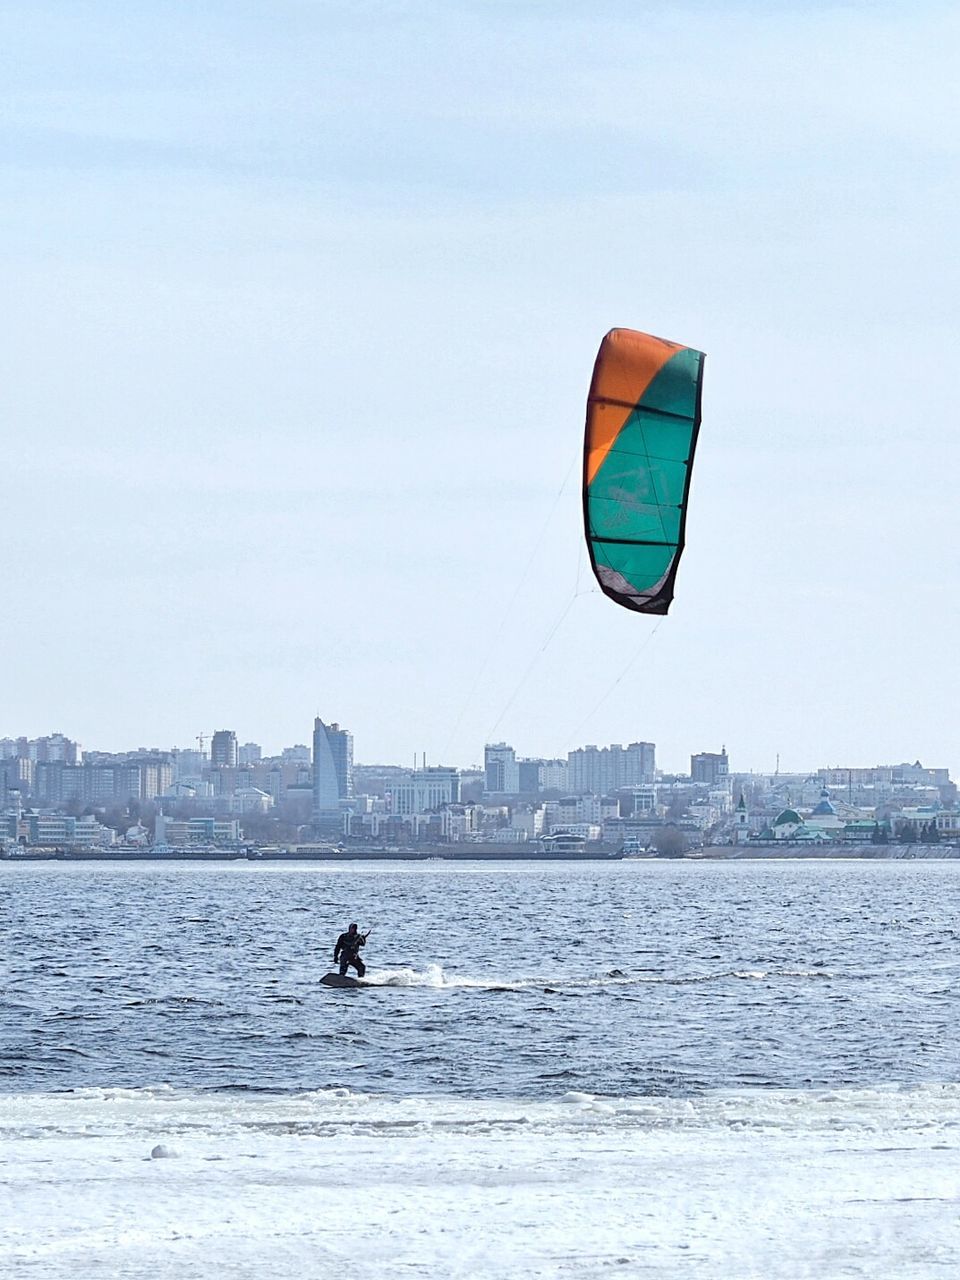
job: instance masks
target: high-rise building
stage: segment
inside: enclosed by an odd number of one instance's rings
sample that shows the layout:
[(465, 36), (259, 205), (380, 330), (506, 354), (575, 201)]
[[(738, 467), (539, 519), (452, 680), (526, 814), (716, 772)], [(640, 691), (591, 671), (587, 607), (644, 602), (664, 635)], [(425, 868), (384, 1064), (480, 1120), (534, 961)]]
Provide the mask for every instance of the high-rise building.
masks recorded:
[(318, 716), (315, 720), (313, 739), (313, 818), (315, 826), (321, 828), (339, 825), (339, 801), (352, 795), (353, 742), (352, 735), (337, 724), (325, 725)]
[(175, 780), (187, 778), (200, 778), (205, 766), (209, 763), (207, 755), (203, 752), (193, 749), (175, 749), (172, 753), (172, 759), (174, 766), (174, 776)]
[(252, 742), (248, 742), (239, 746), (238, 751), (238, 762), (240, 766), (250, 766), (259, 763), (262, 758), (262, 749), (260, 745)]
[(725, 784), (727, 780), (729, 771), (728, 758), (724, 747), (720, 753), (713, 753), (705, 752), (691, 756), (690, 774), (692, 782), (696, 783), (705, 784), (712, 787)]
[(568, 760), (553, 759), (541, 761), (541, 790), (567, 791), (568, 786)]
[(517, 760), (518, 780), (518, 793), (527, 796), (536, 796), (545, 791), (566, 791), (568, 768), (566, 760), (530, 758)]
[(31, 757), (38, 762), (61, 762), (71, 765), (76, 765), (80, 760), (82, 753), (77, 743), (67, 738), (60, 732), (40, 738), (31, 743)]
[(485, 776), (484, 791), (491, 794), (517, 794), (520, 790), (520, 772), (514, 748), (503, 742), (485, 745), (484, 760)]
[(327, 735), (334, 761), (340, 799), (350, 798), (353, 794), (353, 743), (352, 734), (341, 728), (336, 722), (327, 727)]
[(86, 761), (82, 764), (71, 765), (62, 761), (39, 761), (34, 767), (34, 784), (32, 790), (36, 799), (51, 804), (59, 804), (71, 801), (106, 804), (118, 801), (126, 803), (132, 800), (149, 800), (164, 794), (173, 784), (173, 765), (167, 758), (144, 756), (111, 764)]
[(211, 742), (211, 749), (210, 762), (212, 768), (236, 768), (238, 764), (238, 751), (237, 736), (234, 730), (219, 730), (214, 733)]
[(600, 794), (609, 794), (620, 789), (654, 781), (656, 772), (654, 743), (634, 742), (625, 748), (619, 743), (601, 749), (592, 744), (568, 754), (568, 789), (572, 795)]
[(173, 784), (173, 765), (169, 758), (152, 758), (144, 757), (139, 762), (141, 770), (141, 799), (154, 799), (165, 794)]
[[(82, 769), (67, 766), (61, 761), (44, 761), (36, 762), (35, 768), (33, 794), (35, 799), (50, 804), (58, 804), (66, 800), (82, 798), (82, 782), (73, 775), (82, 774)], [(69, 768), (68, 777), (64, 776)]]
[(532, 796), (539, 795), (541, 787), (541, 761), (533, 759), (523, 759), (518, 761), (518, 793)]
[(63, 763), (71, 765), (77, 765), (83, 756), (79, 744), (58, 733), (32, 740), (22, 737), (15, 740), (5, 739), (0, 744), (0, 758), (17, 757), (30, 760), (34, 763)]

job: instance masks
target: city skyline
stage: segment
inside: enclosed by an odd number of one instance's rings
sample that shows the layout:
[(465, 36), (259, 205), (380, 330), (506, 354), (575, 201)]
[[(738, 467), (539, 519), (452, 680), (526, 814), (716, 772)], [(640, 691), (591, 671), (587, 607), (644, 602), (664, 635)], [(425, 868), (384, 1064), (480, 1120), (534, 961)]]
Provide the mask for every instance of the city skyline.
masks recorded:
[[(86, 745), (58, 730), (32, 738), (27, 735), (0, 734), (0, 764), (17, 756), (23, 748), (40, 746), (40, 754), (30, 753), (35, 760), (65, 763), (71, 765), (140, 756), (152, 764), (154, 757), (177, 755), (204, 761), (208, 768), (241, 771), (264, 762), (280, 760), (313, 764), (319, 745), (326, 742), (323, 786), (326, 797), (348, 798), (352, 793), (351, 773), (353, 769), (452, 770), (491, 777), (491, 760), (497, 761), (501, 781), (519, 781), (521, 766), (527, 763), (569, 764), (586, 779), (596, 776), (597, 766), (575, 761), (591, 751), (603, 756), (616, 752), (616, 759), (610, 764), (611, 776), (621, 777), (623, 784), (648, 780), (658, 775), (689, 776), (698, 782), (728, 776), (811, 776), (827, 771), (833, 786), (843, 786), (846, 776), (897, 766), (932, 768), (954, 777), (954, 771), (941, 763), (931, 766), (932, 755), (889, 757), (885, 762), (863, 756), (856, 760), (807, 762), (795, 769), (777, 760), (772, 769), (756, 770), (731, 762), (726, 742), (717, 750), (688, 751), (685, 758), (686, 769), (662, 763), (658, 743), (632, 740), (624, 743), (583, 743), (566, 751), (538, 755), (505, 741), (485, 743), (481, 760), (465, 762), (434, 760), (416, 751), (405, 759), (354, 759), (354, 734), (334, 720), (327, 722), (317, 715), (314, 719), (309, 742), (288, 743), (272, 751), (251, 739), (241, 742), (239, 732), (228, 728), (196, 736), (195, 741), (210, 747), (146, 745), (109, 750), (100, 745)], [(522, 790), (518, 785), (488, 786), (488, 790)], [(226, 750), (217, 758), (216, 739)]]
[(269, 757), (252, 741), (239, 748), (236, 731), (220, 728), (211, 737), (209, 754), (199, 748), (180, 751), (141, 750), (118, 756), (89, 750), (58, 732), (36, 740), (0, 738), (0, 852), (5, 857), (38, 856), (64, 849), (94, 857), (99, 853), (209, 856), (229, 849), (254, 856), (323, 855), (349, 846), (366, 857), (402, 849), (456, 849), (462, 858), (482, 845), (491, 856), (635, 856), (678, 856), (706, 847), (747, 851), (758, 848), (874, 850), (884, 844), (895, 857), (914, 844), (952, 850), (960, 833), (957, 787), (946, 768), (910, 764), (809, 770), (804, 774), (753, 775), (731, 770), (728, 751), (691, 753), (688, 773), (672, 774), (657, 768), (654, 742), (577, 747), (565, 759), (526, 759), (505, 741), (486, 745), (482, 771), (415, 761), (412, 766), (355, 764), (350, 730), (315, 717), (311, 748), (299, 743)]

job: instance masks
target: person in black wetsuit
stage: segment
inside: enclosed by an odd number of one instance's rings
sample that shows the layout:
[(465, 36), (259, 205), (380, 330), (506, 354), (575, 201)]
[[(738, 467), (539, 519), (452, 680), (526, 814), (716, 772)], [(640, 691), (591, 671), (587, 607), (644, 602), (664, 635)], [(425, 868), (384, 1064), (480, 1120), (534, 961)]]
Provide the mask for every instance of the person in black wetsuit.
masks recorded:
[(339, 935), (335, 947), (333, 959), (335, 964), (339, 962), (339, 970), (340, 976), (346, 976), (349, 966), (355, 968), (359, 977), (363, 977), (365, 973), (365, 966), (359, 955), (359, 951), (365, 944), (367, 935), (359, 933), (357, 923), (351, 923), (347, 931)]

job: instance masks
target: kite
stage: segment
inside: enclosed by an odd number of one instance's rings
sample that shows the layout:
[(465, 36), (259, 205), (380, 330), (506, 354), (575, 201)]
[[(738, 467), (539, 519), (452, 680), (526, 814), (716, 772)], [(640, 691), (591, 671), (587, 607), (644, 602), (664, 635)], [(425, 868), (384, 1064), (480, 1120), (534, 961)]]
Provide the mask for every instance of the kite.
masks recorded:
[(594, 573), (604, 593), (624, 607), (646, 614), (666, 614), (673, 598), (677, 566), (682, 552), (692, 465), (701, 419), (701, 395), (704, 353), (635, 330), (612, 329), (603, 339), (596, 359), (587, 405), (583, 471), (583, 498), (585, 531)]

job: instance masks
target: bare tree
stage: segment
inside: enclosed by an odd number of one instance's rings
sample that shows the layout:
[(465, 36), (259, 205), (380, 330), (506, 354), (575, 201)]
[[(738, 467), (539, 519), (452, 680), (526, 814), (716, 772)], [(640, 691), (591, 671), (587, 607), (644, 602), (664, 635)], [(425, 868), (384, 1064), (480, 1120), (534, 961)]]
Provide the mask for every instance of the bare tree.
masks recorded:
[(654, 837), (654, 845), (659, 855), (663, 857), (680, 857), (686, 852), (688, 845), (685, 833), (673, 824), (668, 824), (658, 829)]

